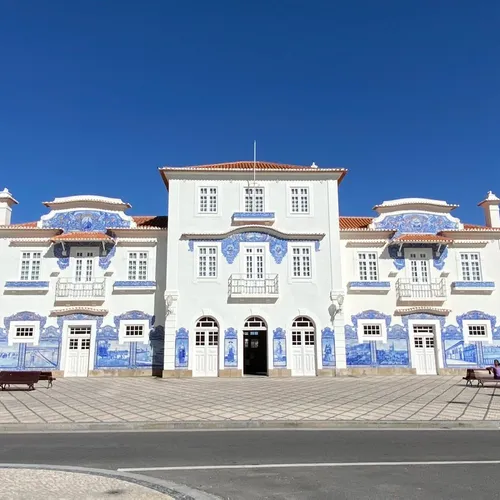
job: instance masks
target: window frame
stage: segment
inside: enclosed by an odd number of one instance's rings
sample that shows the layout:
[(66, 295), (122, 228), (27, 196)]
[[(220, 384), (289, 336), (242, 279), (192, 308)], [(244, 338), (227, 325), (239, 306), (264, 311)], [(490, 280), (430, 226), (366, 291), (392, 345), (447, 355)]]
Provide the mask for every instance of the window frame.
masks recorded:
[[(357, 277), (359, 281), (366, 282), (375, 282), (380, 281), (379, 256), (377, 252), (372, 250), (362, 251), (361, 250), (356, 252), (356, 263)], [(375, 257), (373, 261), (375, 264), (375, 279), (370, 279), (370, 268), (369, 264), (372, 260), (368, 258), (363, 261), (366, 262), (366, 269), (367, 279), (362, 279), (361, 268), (361, 263), (363, 262), (360, 257), (363, 254), (368, 255), (374, 255)]]
[[(219, 186), (212, 184), (201, 184), (197, 186), (196, 197), (197, 195), (196, 207), (197, 215), (202, 216), (214, 216), (219, 215)], [(203, 189), (207, 189), (207, 211), (202, 211), (201, 209), (202, 191)], [(216, 211), (209, 211), (210, 205), (210, 199), (211, 195), (210, 192), (211, 188), (215, 190), (215, 197)]]
[[(311, 188), (308, 184), (302, 185), (296, 184), (298, 185), (288, 185), (288, 212), (290, 216), (311, 216)], [(298, 211), (293, 211), (293, 190), (295, 189), (299, 190), (304, 189), (308, 191), (306, 195), (307, 199), (307, 211), (300, 210), (301, 206), (302, 194), (298, 193)]]
[[(28, 321), (12, 321), (9, 326), (8, 337), (8, 345), (10, 346), (21, 343), (37, 345), (39, 344), (40, 330), (40, 322), (38, 321), (26, 320)], [(17, 337), (16, 334), (18, 328), (30, 328), (31, 326), (33, 329), (33, 337)]]
[[(288, 254), (289, 268), (289, 277), (292, 282), (309, 282), (313, 281), (314, 277), (315, 269), (315, 265), (313, 261), (313, 256), (315, 251), (314, 246), (308, 243), (302, 244), (296, 243), (289, 246)], [(302, 253), (300, 253), (300, 261), (301, 276), (295, 276), (294, 255), (294, 250), (298, 250), (308, 249), (309, 253), (309, 260), (310, 272), (309, 276), (303, 276), (302, 273), (304, 269), (304, 257)]]
[[(483, 281), (483, 274), (481, 252), (459, 252), (458, 261), (459, 259), (459, 275), (462, 281), (469, 283), (477, 283)], [(479, 279), (467, 279), (465, 278), (463, 266), (464, 262), (461, 258), (465, 255), (468, 255), (468, 260), (464, 261), (467, 263), (468, 271), (471, 277), (473, 276), (472, 269), (472, 262), (477, 262), (479, 269)], [(472, 261), (469, 257), (473, 255), (477, 256), (477, 261)]]
[[(127, 281), (140, 281), (140, 282), (149, 280), (150, 272), (150, 251), (142, 249), (136, 250), (127, 250)], [(145, 259), (139, 258), (140, 254), (146, 254), (145, 260), (146, 264), (146, 275), (145, 279), (139, 279), (139, 275), (140, 261)], [(135, 277), (131, 279), (130, 268), (130, 262), (135, 259), (130, 258), (132, 254), (137, 254), (136, 260), (137, 262), (135, 270)]]
[[(358, 319), (357, 328), (358, 336), (358, 340), (362, 342), (375, 341), (387, 343), (387, 327), (386, 323), (384, 319)], [(376, 325), (380, 327), (380, 335), (365, 335), (364, 330), (365, 326), (371, 326)]]
[[(19, 264), (19, 272), (18, 270), (19, 281), (26, 282), (36, 282), (41, 280), (43, 256), (44, 250), (33, 249), (21, 249)], [(34, 259), (31, 256), (36, 253), (40, 253), (39, 264), (38, 277), (35, 279), (32, 278), (33, 268), (33, 263)], [(29, 279), (26, 280), (22, 278), (23, 264), (24, 260), (28, 260), (29, 264), (28, 271), (29, 275)], [(27, 259), (23, 259), (23, 254), (29, 254), (31, 258)]]
[[(267, 207), (268, 206), (267, 199), (268, 197), (267, 186), (260, 184), (251, 185), (250, 183), (245, 183), (242, 187), (242, 193), (241, 212), (246, 214), (247, 213), (254, 214), (256, 213), (259, 214), (268, 212)], [(246, 206), (246, 197), (247, 189), (262, 189), (263, 193), (263, 204), (262, 211), (256, 212), (255, 210), (251, 211), (247, 211)], [(255, 194), (253, 197), (253, 205), (255, 205)]]
[[(137, 342), (145, 344), (149, 344), (150, 322), (148, 319), (131, 319), (129, 320), (120, 320), (119, 329), (119, 344), (123, 344), (127, 342)], [(127, 326), (142, 326), (143, 332), (141, 336), (126, 336), (126, 330)]]
[[(491, 324), (490, 320), (463, 320), (462, 324), (463, 338), (465, 342), (492, 342), (492, 331)], [(486, 332), (485, 336), (477, 336), (469, 334), (469, 326), (484, 326)]]
[[(220, 271), (220, 250), (219, 245), (214, 242), (212, 245), (210, 242), (205, 242), (202, 244), (196, 245), (195, 258), (195, 266), (194, 273), (196, 281), (217, 281), (219, 277)], [(200, 276), (200, 259), (201, 255), (200, 250), (203, 249), (210, 249), (215, 248), (215, 276)], [(205, 255), (207, 260), (206, 264), (207, 274), (209, 269), (209, 252)]]

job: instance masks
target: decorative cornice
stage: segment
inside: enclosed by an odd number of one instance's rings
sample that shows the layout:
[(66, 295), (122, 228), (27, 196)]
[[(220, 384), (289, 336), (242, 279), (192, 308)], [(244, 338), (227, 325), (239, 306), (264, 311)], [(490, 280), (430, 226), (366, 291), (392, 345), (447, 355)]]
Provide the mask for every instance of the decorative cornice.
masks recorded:
[(251, 232), (252, 233), (258, 232), (267, 234), (283, 240), (321, 240), (325, 237), (325, 233), (287, 233), (265, 226), (259, 226), (253, 225), (250, 227), (242, 227), (233, 229), (224, 233), (185, 233), (181, 235), (181, 240), (222, 240), (238, 234)]
[(395, 311), (395, 315), (404, 316), (416, 313), (427, 313), (433, 315), (448, 316), (451, 310), (437, 307), (427, 306), (414, 306), (410, 307), (398, 307)]
[(61, 308), (56, 308), (51, 311), (51, 316), (65, 316), (71, 314), (86, 314), (98, 316), (104, 316), (108, 314), (108, 310), (102, 308), (87, 306), (73, 306), (69, 307)]

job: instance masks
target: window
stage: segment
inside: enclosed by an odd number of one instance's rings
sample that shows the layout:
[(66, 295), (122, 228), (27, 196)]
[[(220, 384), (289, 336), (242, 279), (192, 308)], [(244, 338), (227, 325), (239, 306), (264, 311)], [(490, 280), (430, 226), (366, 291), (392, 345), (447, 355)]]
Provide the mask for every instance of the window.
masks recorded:
[(93, 281), (94, 269), (94, 252), (90, 251), (80, 251), (76, 253), (75, 268), (75, 281), (79, 283), (84, 282), (88, 283)]
[(217, 247), (198, 247), (198, 278), (217, 278)]
[(125, 326), (125, 337), (142, 337), (144, 332), (144, 328), (143, 325), (131, 324)]
[(201, 187), (199, 190), (199, 213), (206, 214), (212, 214), (217, 213), (218, 209), (217, 197), (217, 187)]
[(291, 199), (291, 213), (296, 214), (309, 214), (309, 189), (306, 187), (292, 187), (290, 191)]
[(359, 279), (362, 281), (378, 281), (378, 263), (377, 254), (372, 252), (362, 252), (358, 254), (358, 261)]
[(148, 252), (129, 252), (128, 271), (128, 280), (133, 281), (146, 281), (148, 274)]
[(468, 327), (468, 335), (472, 337), (486, 337), (487, 335), (487, 330), (486, 325), (482, 324), (469, 324)]
[(311, 263), (311, 247), (294, 247), (292, 250), (292, 274), (294, 278), (309, 278), (312, 276)]
[(39, 280), (40, 276), (41, 258), (41, 252), (22, 252), (21, 264), (20, 281), (35, 281)]
[(34, 326), (17, 326), (15, 332), (15, 337), (18, 338), (28, 338), (32, 339), (34, 337), (34, 333), (35, 329)]
[(260, 213), (264, 212), (264, 187), (245, 187), (245, 212), (256, 213), (254, 212)]
[(213, 347), (218, 345), (218, 335), (219, 329), (217, 321), (211, 317), (203, 317), (196, 323), (195, 338), (195, 345), (200, 347), (205, 346)]
[(298, 317), (293, 321), (292, 326), (292, 346), (315, 346), (315, 328), (313, 322), (309, 318), (305, 317)]
[(482, 279), (481, 273), (480, 256), (478, 253), (462, 253), (460, 255), (462, 278), (463, 281), (481, 281)]
[(382, 335), (382, 329), (380, 324), (364, 324), (363, 327), (363, 335), (367, 337), (381, 337)]

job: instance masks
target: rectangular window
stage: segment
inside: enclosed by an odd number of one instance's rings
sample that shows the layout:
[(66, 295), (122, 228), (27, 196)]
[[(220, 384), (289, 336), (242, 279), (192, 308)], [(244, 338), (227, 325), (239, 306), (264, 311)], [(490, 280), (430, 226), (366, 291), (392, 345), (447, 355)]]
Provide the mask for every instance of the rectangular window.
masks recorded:
[(376, 253), (368, 252), (362, 252), (358, 254), (358, 261), (359, 279), (362, 281), (378, 281), (378, 261)]
[(292, 251), (292, 255), (293, 275), (294, 278), (309, 278), (312, 276), (311, 261), (311, 249), (308, 247), (294, 247)]
[(363, 335), (370, 338), (375, 337), (382, 337), (382, 328), (380, 324), (364, 324), (363, 327)]
[(198, 247), (198, 278), (217, 278), (217, 247)]
[(246, 187), (245, 190), (245, 212), (254, 213), (261, 213), (265, 211), (264, 206), (264, 187)]
[(218, 208), (217, 197), (217, 187), (201, 187), (199, 190), (199, 213), (211, 213), (209, 214), (217, 213)]
[(126, 325), (125, 330), (125, 337), (142, 337), (143, 335), (144, 329), (143, 325)]
[(75, 281), (79, 283), (84, 282), (92, 282), (94, 273), (93, 274), (94, 266), (94, 252), (90, 251), (85, 252), (76, 252), (75, 269)]
[(24, 327), (18, 326), (20, 327), (16, 327), (15, 333), (15, 337), (18, 338), (33, 338), (34, 336), (34, 327), (32, 326), (22, 326)]
[(468, 326), (468, 335), (472, 337), (486, 337), (487, 335), (487, 329), (486, 325), (482, 324), (476, 324), (478, 325), (471, 324), (469, 325)]
[(39, 280), (40, 276), (41, 258), (41, 252), (22, 252), (21, 264), (20, 281), (35, 281)]
[(146, 281), (148, 276), (148, 252), (129, 252), (128, 269), (128, 280), (133, 281)]
[(460, 256), (461, 263), (462, 281), (481, 281), (482, 277), (480, 259), (479, 253), (461, 253)]
[(295, 214), (309, 214), (309, 189), (306, 187), (292, 187), (290, 192), (291, 198), (291, 212)]

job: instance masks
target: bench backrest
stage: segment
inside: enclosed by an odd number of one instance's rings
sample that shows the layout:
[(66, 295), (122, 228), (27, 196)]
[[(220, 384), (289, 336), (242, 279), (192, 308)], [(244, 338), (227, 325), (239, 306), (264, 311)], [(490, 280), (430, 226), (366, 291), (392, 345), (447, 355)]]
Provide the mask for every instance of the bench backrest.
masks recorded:
[(26, 383), (33, 383), (39, 381), (41, 372), (37, 371), (0, 371), (0, 382), (3, 383), (21, 384)]
[(491, 372), (491, 375), (488, 370), (484, 368), (477, 368), (473, 369), (467, 369), (466, 379), (487, 378), (494, 378), (494, 376)]

